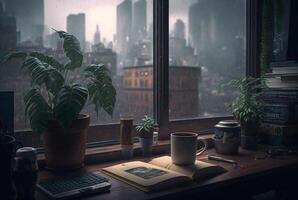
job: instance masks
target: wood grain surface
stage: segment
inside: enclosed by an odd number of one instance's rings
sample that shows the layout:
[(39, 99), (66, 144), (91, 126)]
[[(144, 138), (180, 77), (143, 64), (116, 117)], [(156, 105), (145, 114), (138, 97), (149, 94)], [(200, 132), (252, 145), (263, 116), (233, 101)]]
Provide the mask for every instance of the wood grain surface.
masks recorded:
[[(250, 195), (266, 191), (270, 189), (276, 189), (289, 188), (293, 186), (292, 182), (297, 181), (298, 175), (298, 156), (286, 156), (275, 158), (268, 158), (261, 160), (256, 160), (255, 156), (261, 152), (255, 151), (240, 150), (239, 155), (233, 156), (220, 155), (215, 153), (214, 149), (210, 149), (203, 154), (197, 157), (198, 160), (220, 165), (229, 171), (225, 173), (209, 179), (191, 183), (180, 187), (171, 188), (159, 192), (151, 193), (145, 193), (129, 185), (109, 177), (112, 186), (110, 192), (82, 198), (87, 200), (106, 199), (112, 200), (143, 199), (208, 199), (220, 197), (224, 199), (244, 199)], [(216, 155), (237, 161), (239, 165), (236, 168), (231, 164), (208, 160), (207, 155), (211, 155), (209, 154)], [(120, 163), (125, 161), (120, 161), (86, 166), (86, 167), (80, 171), (99, 171), (104, 167)], [(40, 172), (40, 179), (48, 179), (57, 176), (57, 174), (44, 170)], [(36, 199), (46, 199), (43, 195), (37, 192)], [(145, 159), (140, 157), (133, 160), (149, 161), (151, 159)], [(75, 174), (79, 172), (71, 172)]]

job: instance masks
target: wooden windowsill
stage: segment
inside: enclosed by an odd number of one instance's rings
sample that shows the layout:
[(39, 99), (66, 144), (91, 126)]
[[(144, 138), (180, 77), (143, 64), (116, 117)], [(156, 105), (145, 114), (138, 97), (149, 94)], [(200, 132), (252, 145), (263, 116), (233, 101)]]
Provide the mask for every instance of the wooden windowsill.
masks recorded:
[[(122, 156), (121, 145), (111, 145), (109, 146), (101, 147), (87, 148), (86, 151), (85, 164), (90, 165), (90, 164), (94, 164), (106, 162), (120, 160), (122, 159)], [(165, 154), (170, 152), (170, 141), (168, 140), (161, 140), (155, 145), (154, 145), (152, 150), (153, 155)], [(207, 140), (208, 148), (213, 146), (212, 140), (213, 134), (206, 134), (199, 137), (206, 139)], [(43, 153), (38, 155), (38, 162), (41, 169), (45, 166), (45, 156)], [(139, 143), (135, 143), (133, 146), (134, 150), (134, 156), (140, 156), (141, 154), (141, 148)]]

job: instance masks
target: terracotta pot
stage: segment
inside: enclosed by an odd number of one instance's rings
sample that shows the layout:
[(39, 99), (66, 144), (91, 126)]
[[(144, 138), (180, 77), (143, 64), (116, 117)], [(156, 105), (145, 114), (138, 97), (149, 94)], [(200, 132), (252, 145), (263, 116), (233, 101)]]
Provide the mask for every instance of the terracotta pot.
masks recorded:
[(43, 135), (46, 163), (48, 169), (61, 171), (68, 170), (72, 170), (77, 169), (83, 167), (84, 163), (86, 144), (86, 138), (89, 125), (90, 121), (90, 116), (80, 114), (76, 120), (72, 124), (69, 128), (65, 129), (61, 127), (58, 121), (54, 119), (53, 120), (49, 120), (48, 127)]

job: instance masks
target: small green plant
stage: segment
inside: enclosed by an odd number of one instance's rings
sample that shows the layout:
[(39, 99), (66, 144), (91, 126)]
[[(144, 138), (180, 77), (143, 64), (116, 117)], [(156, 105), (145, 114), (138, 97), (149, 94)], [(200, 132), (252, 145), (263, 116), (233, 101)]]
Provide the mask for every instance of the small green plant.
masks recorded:
[(234, 116), (236, 120), (238, 120), (243, 127), (247, 125), (252, 124), (258, 125), (262, 117), (263, 101), (261, 100), (262, 88), (265, 87), (263, 82), (260, 78), (246, 77), (244, 78), (231, 80), (227, 85), (228, 86), (237, 89), (240, 93), (238, 97), (236, 98), (229, 104), (227, 106)]
[(146, 115), (145, 115), (143, 119), (142, 118), (142, 123), (140, 125), (136, 126), (136, 128), (137, 132), (142, 133), (142, 132), (146, 132), (149, 133), (153, 131), (154, 127), (154, 119), (153, 119), (150, 117)]
[[(64, 53), (68, 59), (68, 63), (62, 64), (53, 57), (37, 52), (14, 52), (7, 55), (4, 61), (15, 59), (19, 59), (23, 60), (22, 69), (27, 71), (31, 79), (31, 88), (24, 94), (25, 109), (25, 113), (29, 118), (32, 129), (37, 133), (41, 133), (46, 129), (49, 119), (57, 119), (63, 128), (68, 128), (77, 117), (85, 105), (88, 98), (94, 104), (97, 115), (101, 108), (111, 116), (113, 112), (116, 99), (116, 91), (112, 83), (109, 70), (103, 65), (82, 66), (83, 60), (83, 54), (80, 49), (80, 45), (78, 39), (72, 35), (62, 31), (55, 30), (63, 41)], [(76, 69), (83, 69), (86, 86), (74, 82), (76, 77), (70, 78), (67, 73)]]

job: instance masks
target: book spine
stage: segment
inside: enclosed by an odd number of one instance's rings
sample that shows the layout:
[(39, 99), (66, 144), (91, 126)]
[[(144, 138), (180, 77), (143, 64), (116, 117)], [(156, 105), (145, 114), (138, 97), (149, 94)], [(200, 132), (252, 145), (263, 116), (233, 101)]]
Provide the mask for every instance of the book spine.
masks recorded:
[(263, 92), (262, 99), (267, 102), (283, 102), (287, 103), (290, 102), (294, 102), (292, 103), (298, 102), (298, 91), (294, 90), (287, 91), (285, 90), (267, 90)]
[(271, 145), (284, 145), (288, 146), (297, 145), (298, 143), (298, 125), (292, 125), (288, 126), (272, 124), (268, 123), (262, 123), (261, 126), (261, 132), (265, 143)]
[(298, 113), (297, 115), (298, 108), (298, 104), (295, 104), (290, 103), (286, 104), (267, 104), (264, 106), (263, 115), (263, 122), (273, 123), (282, 124), (290, 124), (298, 122)]

